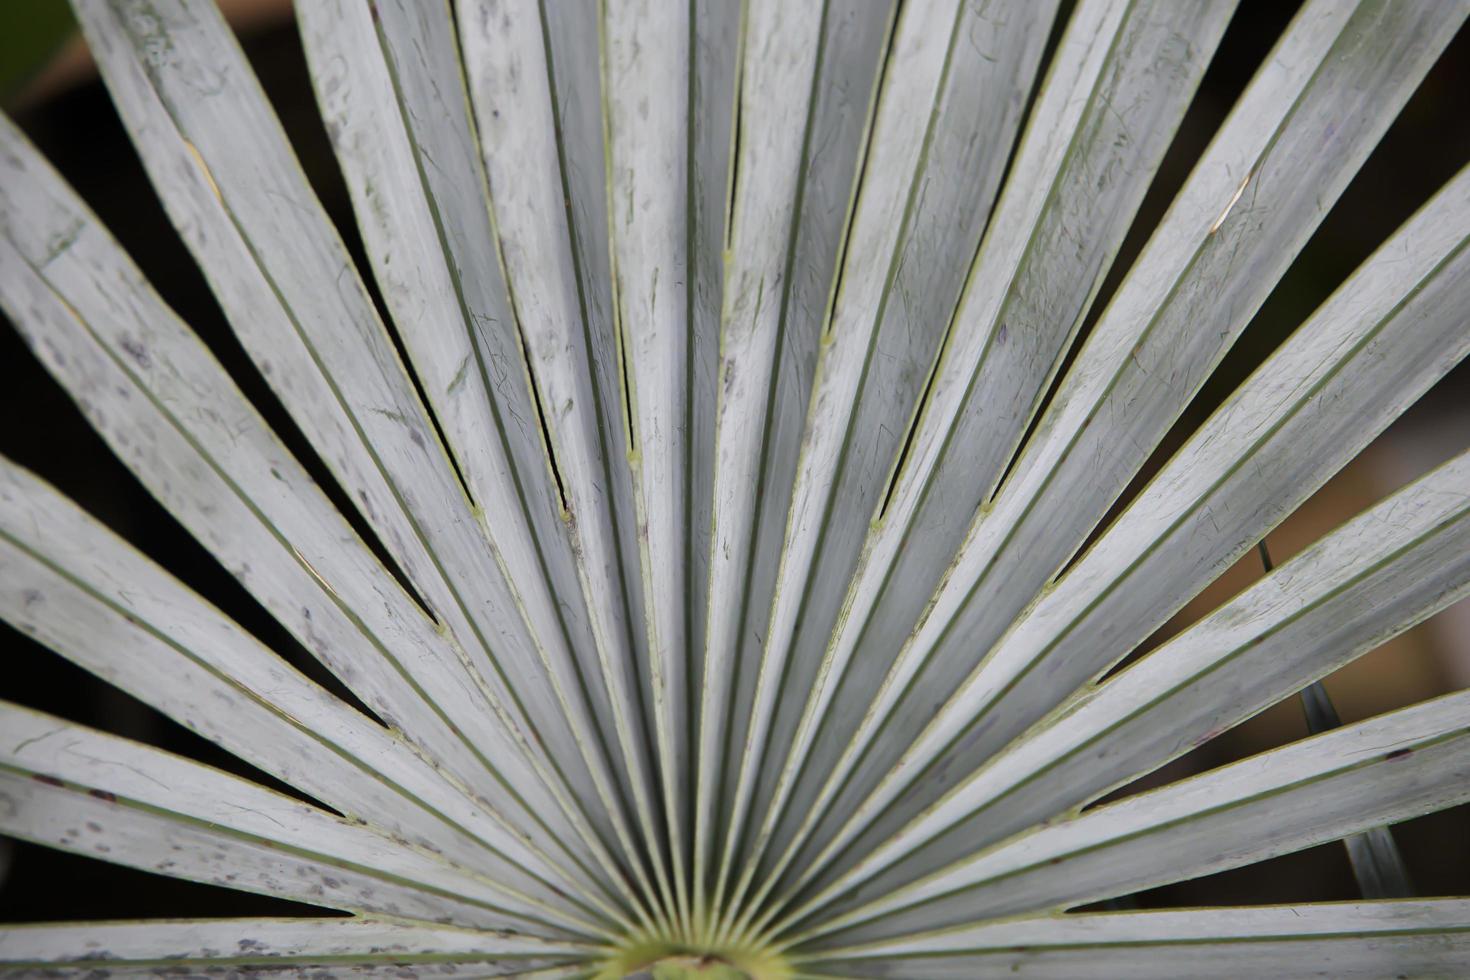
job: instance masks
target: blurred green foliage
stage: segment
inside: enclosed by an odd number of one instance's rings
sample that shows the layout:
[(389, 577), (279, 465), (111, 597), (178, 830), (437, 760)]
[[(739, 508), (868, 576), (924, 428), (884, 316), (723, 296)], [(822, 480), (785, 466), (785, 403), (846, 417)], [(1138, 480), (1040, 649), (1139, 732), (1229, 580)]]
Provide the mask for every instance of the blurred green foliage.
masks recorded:
[(77, 29), (69, 4), (63, 0), (0, 0), (0, 99), (8, 103), (16, 94), (46, 63), (51, 56)]

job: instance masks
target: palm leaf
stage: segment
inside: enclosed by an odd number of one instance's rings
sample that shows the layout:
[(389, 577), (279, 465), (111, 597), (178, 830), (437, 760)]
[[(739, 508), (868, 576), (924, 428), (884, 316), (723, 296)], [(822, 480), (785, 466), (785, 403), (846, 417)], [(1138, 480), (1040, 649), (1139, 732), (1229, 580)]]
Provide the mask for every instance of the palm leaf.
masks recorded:
[(288, 919), (163, 921), (147, 923), (89, 923), (83, 926), (47, 925), (17, 927), (6, 935), (7, 957), (21, 969), (76, 971), (104, 970), (111, 976), (154, 976), (168, 970), (220, 971), (243, 967), (288, 974), (369, 977), (402, 977), (407, 970), (432, 969), (437, 975), (486, 977), (503, 976), (565, 977), (578, 975), (574, 965), (585, 952), (574, 946), (545, 943), (501, 933), (467, 930), (382, 918), (359, 918), (350, 920)]
[(1075, 912), (1078, 907), (1347, 838), (1362, 881), (1394, 854), (1384, 826), (1470, 801), (1470, 693), (1450, 693), (1101, 806), (1096, 801), (1317, 682), (1470, 593), (1470, 453), (1463, 453), (1361, 513), (1164, 643), (1116, 669), (1470, 354), (1470, 169), (1449, 180), (1152, 472), (1160, 449), (1467, 17), (1470, 3), (1307, 0), (1268, 55), (1129, 268), (1114, 269), (1234, 11), (1233, 1), (727, 3), (339, 0), (298, 5), (313, 87), (367, 256), (360, 271), (304, 173), (228, 24), (206, 0), (74, 0), (77, 17), (145, 170), (241, 346), (322, 465), (301, 458), (14, 123), (0, 122), (0, 310), (133, 476), (356, 702), (331, 692), (32, 472), (0, 464), (0, 616), (21, 632), (220, 746), (298, 795), (9, 702), (0, 702), (0, 833), (131, 867), (322, 907), (335, 917), (19, 925), (0, 929), (0, 968), (42, 975), (242, 970), (304, 975), (895, 977), (1455, 974), (1470, 967), (1468, 903), (1449, 899), (1173, 911)]
[(853, 949), (814, 965), (817, 974), (938, 980), (1025, 971), (1037, 977), (1069, 977), (1088, 974), (1172, 979), (1185, 961), (1192, 977), (1285, 976), (1307, 964), (1330, 975), (1351, 978), (1464, 970), (1466, 963), (1463, 947), (1447, 949), (1466, 928), (1470, 905), (1461, 900), (1440, 901), (1310, 905), (1114, 914), (1095, 914), (1019, 919)]

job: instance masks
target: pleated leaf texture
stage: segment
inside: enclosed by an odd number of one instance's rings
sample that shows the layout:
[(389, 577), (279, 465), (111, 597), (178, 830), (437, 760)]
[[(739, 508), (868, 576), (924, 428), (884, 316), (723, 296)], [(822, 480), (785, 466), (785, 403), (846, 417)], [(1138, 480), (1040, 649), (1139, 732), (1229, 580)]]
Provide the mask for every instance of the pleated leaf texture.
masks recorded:
[[(1391, 824), (1470, 801), (1470, 691), (1413, 705), (1102, 805), (1089, 805), (1317, 681), (1470, 593), (1470, 453), (1452, 459), (1338, 527), (1146, 655), (1122, 663), (1470, 353), (1470, 170), (1443, 186), (1148, 474), (1149, 464), (1469, 14), (1470, 0), (1305, 0), (1114, 287), (1102, 287), (1236, 8), (1227, 0), (740, 0), (301, 0), (295, 11), (321, 116), (350, 196), (368, 267), (359, 269), (311, 187), (230, 28), (206, 0), (74, 0), (82, 31), (158, 197), (243, 349), (322, 466), (310, 471), (13, 122), (0, 123), (0, 307), (135, 478), (360, 705), (333, 694), (44, 481), (8, 460), (0, 470), (0, 614), (17, 629), (296, 791), (297, 796), (16, 704), (0, 704), (0, 833), (145, 871), (321, 906), (340, 916), (19, 925), (0, 930), (0, 970), (51, 976), (199, 975), (832, 978), (1403, 976), (1470, 974), (1470, 900), (1398, 898)], [(1363, 901), (1223, 909), (1069, 911), (1342, 839), (1365, 886)]]

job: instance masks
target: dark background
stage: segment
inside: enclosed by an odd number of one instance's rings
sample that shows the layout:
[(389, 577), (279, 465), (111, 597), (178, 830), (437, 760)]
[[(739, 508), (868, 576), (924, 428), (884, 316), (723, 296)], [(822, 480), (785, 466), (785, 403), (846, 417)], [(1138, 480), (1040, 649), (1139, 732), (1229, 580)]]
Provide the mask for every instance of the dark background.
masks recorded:
[[(1391, 232), (1470, 158), (1470, 32), (1463, 29), (1160, 452), (1161, 458)], [(8, 326), (0, 322), (0, 452), (53, 483), (312, 676), (339, 689), (225, 572), (159, 507), (109, 451)], [(170, 304), (196, 328), (325, 487), (332, 483), (241, 351), (159, 205), (99, 83), (86, 79), (56, 94), (12, 96), (9, 107), (15, 118), (112, 230)], [(0, 921), (325, 912), (271, 899), (165, 878), (0, 838)], [(168, 749), (283, 789), (276, 782), (0, 624), (0, 697)], [(1211, 66), (1104, 291), (1115, 286), (1225, 114), (1297, 7), (1273, 0), (1244, 0)], [(346, 193), (317, 116), (294, 26), (279, 22), (253, 26), (244, 43), (316, 189), (362, 263)], [(1349, 899), (1359, 897), (1341, 846), (1333, 843), (1292, 856), (1135, 896), (1132, 905), (1163, 906)], [(1470, 810), (1462, 807), (1400, 825), (1395, 831), (1420, 895), (1470, 894)], [(1420, 651), (1408, 693), (1402, 690), (1407, 653), (1355, 668), (1362, 681), (1329, 679), (1329, 689), (1348, 698), (1347, 721), (1462, 686), (1437, 665), (1446, 650)], [(1215, 766), (1305, 734), (1294, 700), (1209, 743), (1139, 786)], [(1272, 534), (1277, 560), (1363, 507), (1361, 482), (1375, 484), (1377, 497), (1393, 487), (1355, 470), (1351, 487), (1335, 480), (1308, 505), (1312, 513)], [(1464, 364), (1380, 440), (1389, 452), (1415, 432), (1466, 425), (1470, 372)], [(1235, 590), (1229, 587), (1160, 632), (1172, 632)], [(1260, 573), (1245, 561), (1232, 575), (1244, 583)], [(1470, 432), (1461, 428), (1451, 451), (1470, 444)]]

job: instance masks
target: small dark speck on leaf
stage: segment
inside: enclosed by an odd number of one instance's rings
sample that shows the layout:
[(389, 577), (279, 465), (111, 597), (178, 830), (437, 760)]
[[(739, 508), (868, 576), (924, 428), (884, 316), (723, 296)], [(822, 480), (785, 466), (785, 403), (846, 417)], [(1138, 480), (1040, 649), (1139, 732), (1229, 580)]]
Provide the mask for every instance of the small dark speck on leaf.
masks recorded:
[(146, 369), (152, 364), (147, 351), (139, 342), (129, 339), (123, 339), (120, 344), (123, 349), (140, 367)]

